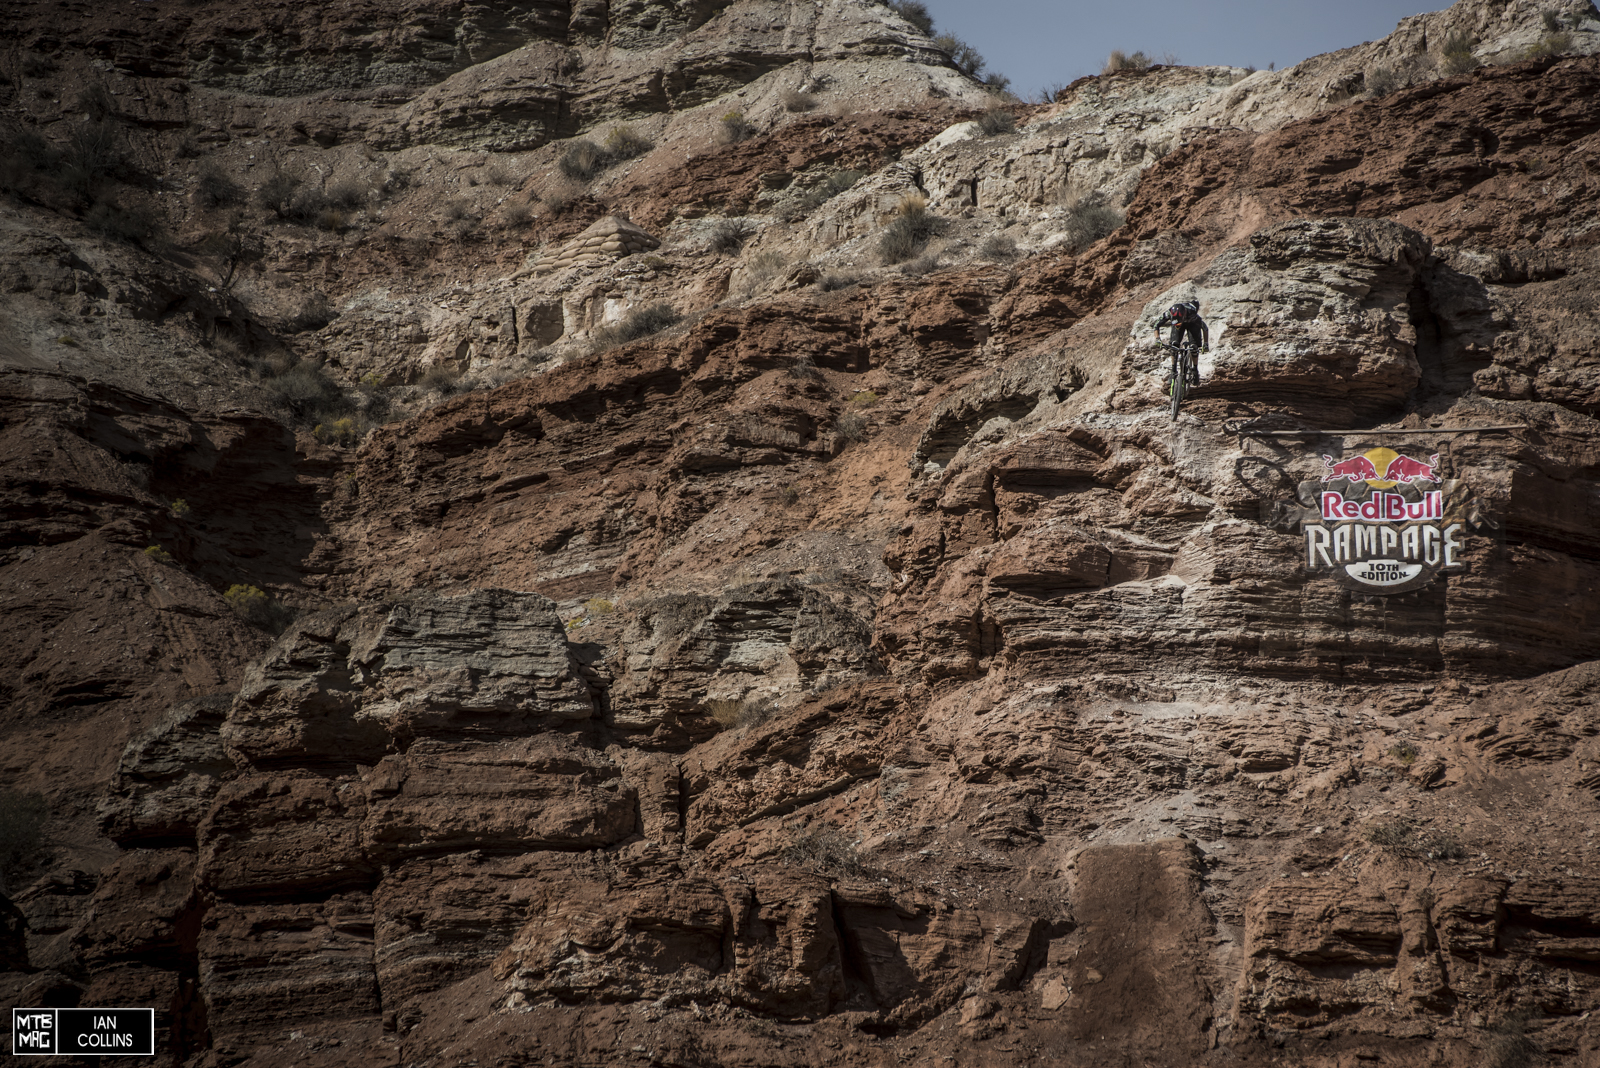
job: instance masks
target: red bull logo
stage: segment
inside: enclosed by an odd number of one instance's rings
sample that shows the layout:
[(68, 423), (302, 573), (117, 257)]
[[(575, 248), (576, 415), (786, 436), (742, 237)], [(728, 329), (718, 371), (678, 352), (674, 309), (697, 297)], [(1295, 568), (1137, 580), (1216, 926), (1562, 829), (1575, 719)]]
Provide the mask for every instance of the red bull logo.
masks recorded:
[(1307, 570), (1330, 575), (1361, 593), (1401, 594), (1424, 587), (1440, 572), (1465, 567), (1468, 495), (1460, 483), (1443, 479), (1437, 453), (1424, 461), (1384, 448), (1375, 448), (1342, 459), (1323, 454), (1321, 480), (1301, 484), (1300, 501), (1306, 508), (1303, 521)]
[(1324, 470), (1322, 481), (1327, 482), (1342, 479), (1365, 482), (1377, 489), (1390, 489), (1398, 485), (1409, 485), (1420, 480), (1439, 484), (1441, 480), (1438, 474), (1439, 454), (1433, 454), (1426, 463), (1386, 448), (1376, 448), (1356, 456), (1337, 461), (1331, 456), (1323, 455)]
[(1324, 521), (1363, 520), (1389, 522), (1443, 519), (1443, 495), (1441, 491), (1424, 492), (1418, 501), (1397, 493), (1373, 492), (1368, 500), (1346, 500), (1341, 493), (1325, 491), (1320, 494), (1321, 516)]

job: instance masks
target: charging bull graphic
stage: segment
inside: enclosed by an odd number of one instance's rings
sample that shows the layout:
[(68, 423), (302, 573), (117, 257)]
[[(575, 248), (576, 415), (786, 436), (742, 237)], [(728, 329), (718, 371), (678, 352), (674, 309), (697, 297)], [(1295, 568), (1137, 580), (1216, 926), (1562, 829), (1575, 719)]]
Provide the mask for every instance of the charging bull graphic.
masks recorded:
[(1439, 454), (1433, 454), (1426, 463), (1385, 448), (1379, 448), (1339, 461), (1328, 455), (1322, 455), (1325, 470), (1321, 481), (1327, 482), (1339, 479), (1360, 480), (1380, 489), (1388, 489), (1397, 484), (1409, 484), (1420, 480), (1438, 483)]
[(1442, 477), (1439, 453), (1431, 454), (1426, 462), (1383, 447), (1342, 458), (1322, 454), (1323, 469), (1320, 481), (1301, 483), (1301, 504), (1307, 508), (1303, 521), (1307, 569), (1315, 574), (1331, 574), (1349, 588), (1368, 594), (1397, 594), (1424, 588), (1441, 572), (1465, 568), (1465, 535), (1475, 526), (1480, 510), (1462, 483)]

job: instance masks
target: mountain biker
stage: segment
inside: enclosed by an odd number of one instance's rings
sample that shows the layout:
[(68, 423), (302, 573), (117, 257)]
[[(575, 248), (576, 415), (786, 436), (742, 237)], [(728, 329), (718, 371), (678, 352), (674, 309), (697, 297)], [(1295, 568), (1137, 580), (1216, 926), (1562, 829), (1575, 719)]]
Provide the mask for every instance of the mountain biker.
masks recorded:
[[(1198, 302), (1191, 300), (1172, 305), (1154, 325), (1158, 337), (1162, 327), (1171, 326), (1170, 343), (1174, 346), (1180, 346), (1185, 333), (1192, 340), (1200, 352), (1209, 352), (1209, 328), (1200, 315)], [(1199, 386), (1197, 363), (1189, 366), (1189, 386)]]

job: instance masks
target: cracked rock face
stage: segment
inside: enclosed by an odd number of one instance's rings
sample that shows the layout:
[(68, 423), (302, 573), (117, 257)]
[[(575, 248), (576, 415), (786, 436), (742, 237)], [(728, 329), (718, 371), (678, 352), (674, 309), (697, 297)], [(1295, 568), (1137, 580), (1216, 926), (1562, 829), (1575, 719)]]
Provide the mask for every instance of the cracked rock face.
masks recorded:
[[(862, 3), (545, 3), (260, 12), (155, 1), (112, 25), (94, 12), (22, 6), (24, 108), (43, 130), (81, 118), (47, 93), (96, 74), (151, 187), (115, 186), (124, 206), (160, 205), (173, 245), (106, 237), (26, 172), (0, 229), (0, 587), (5, 780), (46, 800), (42, 845), (0, 873), (0, 984), (15, 1005), (158, 1005), (165, 1065), (932, 1064), (1410, 1065), (1596, 1062), (1600, 728), (1597, 398), (1600, 75), (1588, 6), (1469, 1), (1281, 73), (1171, 67), (1085, 79), (992, 136), (976, 121), (987, 98), (889, 9)], [(1308, 567), (1301, 525), (1332, 463), (1380, 448), (1415, 458), (1471, 496), (1459, 567), (1413, 593), (1369, 598)], [(1150, 322), (1177, 299), (1198, 299), (1212, 331), (1201, 385), (1172, 417)], [(348, 390), (350, 436), (293, 416), (275, 385), (292, 354)], [(654, 147), (567, 188), (561, 140), (625, 124)], [(330, 195), (348, 180), (367, 190), (324, 220), (252, 195), (274, 168)], [(881, 232), (909, 195), (926, 196), (939, 231), (915, 260), (883, 264)], [(271, 238), (238, 280), (223, 282), (207, 239), (232, 209)], [(1564, 51), (1448, 75), (1436, 54), (1449, 33), (1473, 34), (1479, 61), (1546, 44), (1555, 23)], [(607, 350), (589, 338), (658, 300), (685, 314), (676, 326)], [(1073, 212), (1097, 201), (1120, 216), (1110, 232), (1073, 236)], [(208, 203), (208, 166), (242, 186), (239, 204)]]

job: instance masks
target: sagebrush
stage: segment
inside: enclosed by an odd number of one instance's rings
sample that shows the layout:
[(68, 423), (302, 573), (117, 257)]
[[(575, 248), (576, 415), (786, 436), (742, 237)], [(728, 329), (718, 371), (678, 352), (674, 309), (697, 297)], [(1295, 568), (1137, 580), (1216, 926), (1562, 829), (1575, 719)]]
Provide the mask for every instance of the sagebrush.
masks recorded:
[(908, 194), (900, 199), (894, 217), (879, 239), (879, 252), (883, 262), (889, 265), (900, 263), (920, 255), (931, 238), (942, 231), (945, 222), (927, 210), (927, 198), (920, 194)]
[(795, 866), (828, 874), (858, 877), (868, 874), (869, 868), (860, 856), (855, 844), (839, 830), (831, 827), (822, 827), (815, 829), (808, 829), (797, 837), (783, 852), (782, 857), (784, 861)]
[(670, 303), (658, 302), (632, 312), (618, 323), (603, 327), (595, 331), (594, 339), (601, 348), (608, 348), (638, 340), (674, 325), (682, 319), (681, 315)]
[(755, 135), (755, 128), (747, 121), (742, 113), (737, 111), (730, 111), (721, 117), (717, 135), (718, 141), (725, 144), (732, 144), (746, 141)]
[(229, 587), (223, 594), (223, 599), (238, 616), (253, 625), (279, 635), (295, 618), (295, 611), (272, 598), (264, 591), (252, 585), (236, 584)]
[(1143, 71), (1148, 69), (1152, 64), (1152, 60), (1142, 51), (1136, 51), (1130, 54), (1119, 49), (1115, 49), (1110, 52), (1102, 73), (1107, 74), (1122, 70)]
[(1089, 196), (1069, 202), (1062, 218), (1061, 229), (1066, 238), (1066, 245), (1072, 252), (1079, 252), (1115, 231), (1124, 221), (1123, 215), (1096, 196)]

